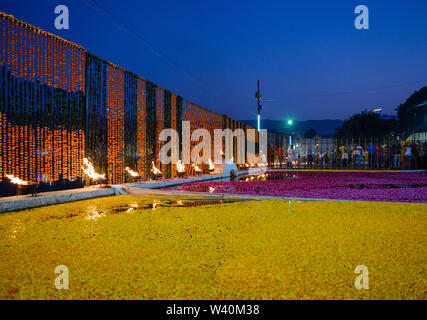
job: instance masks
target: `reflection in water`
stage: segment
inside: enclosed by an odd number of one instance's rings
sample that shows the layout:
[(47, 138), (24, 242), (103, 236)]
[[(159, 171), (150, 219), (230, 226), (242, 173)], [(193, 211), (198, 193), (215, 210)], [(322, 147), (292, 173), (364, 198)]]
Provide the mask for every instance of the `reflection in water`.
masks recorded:
[(93, 206), (89, 206), (85, 212), (85, 215), (87, 220), (96, 220), (102, 217), (105, 217), (105, 213), (97, 209), (97, 207)]
[[(293, 179), (297, 178), (297, 176), (293, 174), (287, 174), (283, 173), (279, 174), (263, 173), (265, 174), (252, 174), (236, 177), (225, 177), (218, 179), (213, 180), (213, 181), (240, 182), (259, 181), (280, 180)], [(173, 187), (169, 187), (168, 189), (173, 189), (179, 187), (177, 186)]]
[(152, 210), (154, 210), (160, 207), (160, 201), (158, 200), (153, 200)]
[(126, 211), (126, 212), (130, 212), (134, 210), (138, 209), (138, 204), (135, 200), (134, 202), (130, 203), (129, 207)]
[(171, 207), (169, 208), (178, 207), (192, 207), (208, 205), (215, 205), (240, 201), (250, 201), (250, 199), (217, 199), (182, 199), (178, 200), (158, 199), (152, 201), (152, 203), (146, 201), (142, 203), (133, 202), (128, 205), (116, 207), (112, 208), (111, 212), (113, 213), (130, 212), (138, 209), (145, 210), (155, 210), (161, 207)]
[(14, 224), (10, 231), (11, 233), (11, 237), (15, 240), (17, 240), (20, 235), (22, 234), (25, 229), (25, 227), (20, 223), (18, 224)]
[(234, 178), (233, 180), (229, 180), (229, 181), (240, 182), (257, 181), (261, 181), (280, 180), (293, 179), (297, 178), (296, 175), (292, 174), (270, 174), (266, 174), (254, 175), (250, 175), (239, 177)]

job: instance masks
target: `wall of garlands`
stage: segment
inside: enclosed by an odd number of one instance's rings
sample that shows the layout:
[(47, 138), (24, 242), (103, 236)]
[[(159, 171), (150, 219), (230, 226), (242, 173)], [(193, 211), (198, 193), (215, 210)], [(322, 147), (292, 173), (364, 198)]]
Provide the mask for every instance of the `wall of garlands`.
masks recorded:
[[(25, 181), (41, 181), (49, 185), (65, 182), (76, 182), (75, 186), (83, 185), (87, 180), (82, 171), (83, 158), (88, 156), (98, 173), (105, 173), (109, 183), (123, 183), (132, 180), (124, 168), (128, 167), (139, 174), (138, 180), (150, 179), (152, 161), (167, 178), (177, 176), (175, 165), (161, 165), (158, 154), (163, 144), (158, 138), (162, 128), (172, 128), (177, 130), (182, 142), (182, 120), (189, 121), (192, 131), (198, 128), (208, 129), (213, 137), (215, 129), (226, 127), (247, 129), (246, 125), (194, 104), (171, 92), (90, 53), (81, 47), (0, 12), (0, 185), (7, 180), (4, 175), (12, 174)], [(181, 142), (179, 153), (184, 149)]]
[[(223, 118), (222, 122), (223, 126), (223, 130), (229, 129), (233, 132), (237, 129), (239, 129), (237, 136), (233, 136), (233, 141), (232, 150), (229, 151), (233, 158), (235, 162), (238, 160), (237, 157), (239, 151), (241, 155), (245, 155), (245, 161), (250, 162), (247, 157), (247, 153), (250, 152), (255, 156), (258, 152), (259, 146), (259, 136), (257, 131), (255, 131), (255, 134), (250, 133), (250, 130), (256, 130), (251, 126), (243, 123), (239, 121), (233, 119), (223, 114)], [(248, 141), (254, 145), (254, 150), (248, 149)], [(223, 141), (223, 145), (224, 151), (226, 147), (225, 142), (225, 136)], [(238, 142), (240, 138), (241, 143)], [(255, 151), (255, 154), (252, 152)]]
[(4, 180), (7, 173), (28, 181), (37, 180), (51, 183), (59, 180), (75, 181), (81, 177), (81, 165), (84, 154), (85, 136), (84, 132), (86, 111), (85, 106), (85, 76), (84, 76), (86, 53), (83, 48), (15, 19), (11, 16), (0, 13), (0, 181)]
[[(190, 124), (190, 137), (194, 130), (198, 129), (203, 128), (209, 131), (211, 138), (211, 151), (214, 150), (214, 129), (222, 129), (222, 115), (199, 106), (193, 103), (185, 101), (183, 105), (182, 112), (182, 117), (183, 121), (188, 121)], [(190, 141), (190, 150), (196, 145), (198, 144), (198, 141)], [(182, 142), (184, 148), (189, 148), (185, 145), (186, 141), (184, 139)], [(214, 160), (214, 156), (213, 151), (211, 153), (211, 159)]]

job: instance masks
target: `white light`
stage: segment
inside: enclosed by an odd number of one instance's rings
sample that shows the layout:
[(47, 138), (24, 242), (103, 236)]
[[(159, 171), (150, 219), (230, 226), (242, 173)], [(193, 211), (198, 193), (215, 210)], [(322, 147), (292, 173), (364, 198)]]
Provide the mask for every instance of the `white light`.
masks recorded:
[(214, 170), (215, 168), (215, 167), (211, 159), (209, 159), (209, 170)]
[(83, 158), (83, 162), (84, 166), (83, 165), (82, 169), (86, 175), (95, 180), (101, 179), (105, 179), (105, 174), (99, 174), (95, 172), (93, 164), (86, 158)]
[(156, 167), (154, 163), (154, 161), (152, 161), (152, 167), (151, 172), (156, 175), (162, 174), (162, 172), (158, 169)]
[(6, 174), (6, 175), (10, 180), (13, 184), (23, 185), (27, 185), (30, 184), (26, 181), (24, 181), (19, 178), (14, 176), (15, 175), (10, 175)]
[(177, 171), (181, 173), (185, 171), (185, 166), (186, 165), (182, 164), (181, 160), (178, 160), (177, 165)]
[(260, 115), (259, 113), (257, 117), (258, 125), (258, 132), (260, 129)]
[(125, 170), (133, 177), (137, 177), (139, 176), (138, 173), (132, 170), (128, 167), (126, 167)]

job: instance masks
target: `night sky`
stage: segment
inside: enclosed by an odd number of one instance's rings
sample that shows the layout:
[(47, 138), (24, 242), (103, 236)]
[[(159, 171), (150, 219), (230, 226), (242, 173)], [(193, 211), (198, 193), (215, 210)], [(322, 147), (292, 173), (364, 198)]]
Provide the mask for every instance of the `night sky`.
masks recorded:
[[(0, 10), (82, 46), (93, 53), (211, 110), (228, 115), (238, 120), (254, 119), (256, 115), (256, 102), (254, 95), (257, 79), (261, 80), (261, 92), (264, 98), (263, 117), (276, 120), (291, 117), (298, 120), (329, 119), (343, 119), (364, 109), (384, 108), (385, 113), (390, 113), (411, 94), (427, 84), (427, 0), (389, 1), (351, 1), (347, 0), (321, 1), (221, 1), (180, 1), (46, 0), (42, 1), (0, 0)], [(370, 30), (356, 30), (354, 26), (354, 8), (360, 4), (368, 5), (370, 13)], [(54, 8), (62, 3), (70, 9), (70, 30), (56, 30), (54, 26)]]

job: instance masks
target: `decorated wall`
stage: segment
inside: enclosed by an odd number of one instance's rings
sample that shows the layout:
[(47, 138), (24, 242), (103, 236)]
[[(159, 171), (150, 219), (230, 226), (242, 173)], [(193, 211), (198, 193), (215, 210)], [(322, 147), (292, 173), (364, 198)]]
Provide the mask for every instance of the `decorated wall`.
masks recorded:
[[(131, 181), (129, 173), (124, 169), (128, 167), (139, 174), (133, 181), (147, 180), (150, 176), (153, 161), (166, 178), (177, 176), (176, 165), (162, 165), (158, 155), (163, 143), (159, 139), (160, 132), (165, 128), (177, 129), (182, 143), (182, 121), (189, 121), (192, 129), (207, 128), (213, 137), (214, 129), (231, 128), (248, 128), (243, 123), (233, 120), (224, 124), (227, 117), (199, 106), (143, 78), (121, 68), (88, 52), (84, 48), (0, 12), (0, 187), (9, 181), (5, 174), (16, 176), (25, 181), (35, 181), (55, 189), (82, 186), (89, 180), (82, 171), (83, 158), (88, 158), (98, 173), (105, 174), (108, 183), (122, 183)], [(183, 147), (180, 143), (180, 155)]]

